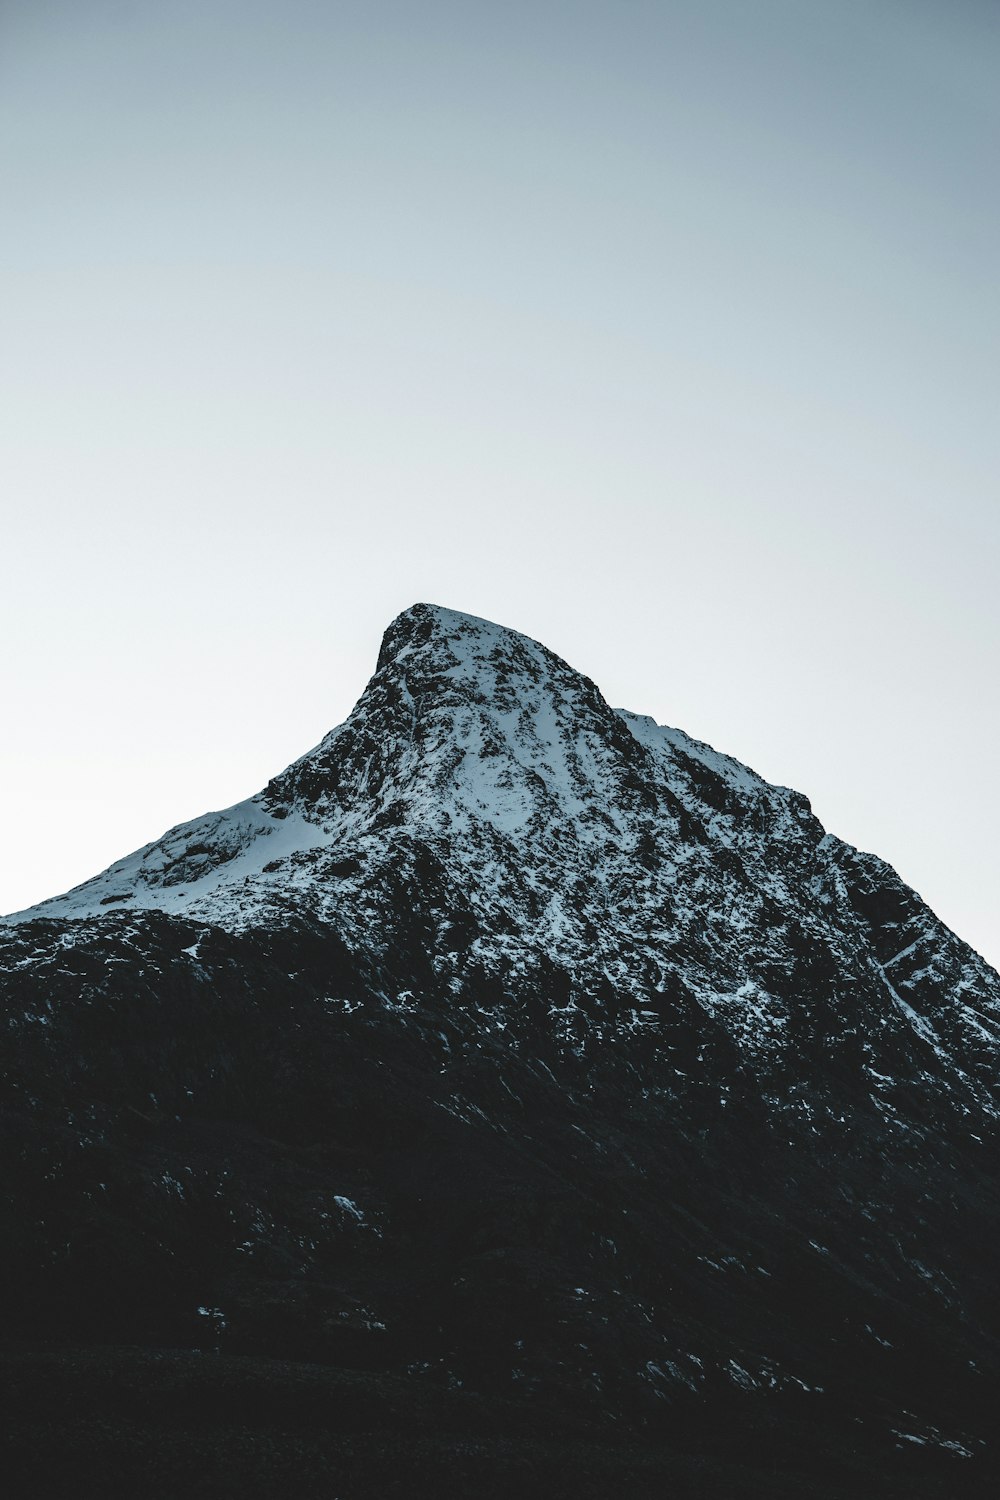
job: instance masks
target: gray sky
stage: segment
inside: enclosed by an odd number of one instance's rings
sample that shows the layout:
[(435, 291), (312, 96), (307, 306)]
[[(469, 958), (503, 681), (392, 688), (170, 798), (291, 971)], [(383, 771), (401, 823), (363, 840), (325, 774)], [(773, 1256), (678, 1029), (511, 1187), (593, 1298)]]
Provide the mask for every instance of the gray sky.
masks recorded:
[(1000, 9), (989, 0), (618, 0), (614, 3), (259, 0), (0, 0), (0, 490), (4, 507), (1, 911), (17, 908), (74, 884), (177, 821), (250, 794), (347, 714), (368, 678), (388, 619), (419, 598), (488, 616), (537, 636), (595, 679), (610, 700), (677, 725), (807, 794), (830, 830), (887, 858), (954, 929), (1000, 965), (1000, 804), (998, 800), (998, 192)]

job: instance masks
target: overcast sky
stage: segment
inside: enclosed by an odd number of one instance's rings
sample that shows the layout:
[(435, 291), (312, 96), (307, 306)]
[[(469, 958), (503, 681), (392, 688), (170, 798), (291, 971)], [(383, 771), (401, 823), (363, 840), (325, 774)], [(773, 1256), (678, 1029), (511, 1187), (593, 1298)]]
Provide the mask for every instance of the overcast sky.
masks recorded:
[(505, 0), (325, 0), (0, 0), (0, 491), (3, 525), (0, 911), (64, 890), (176, 822), (249, 795), (348, 713), (372, 671), (384, 625), (418, 598), (485, 615), (540, 638), (599, 683), (609, 700), (681, 727), (807, 794), (829, 830), (888, 859), (954, 929), (1000, 965), (998, 350), (1000, 8), (991, 0)]

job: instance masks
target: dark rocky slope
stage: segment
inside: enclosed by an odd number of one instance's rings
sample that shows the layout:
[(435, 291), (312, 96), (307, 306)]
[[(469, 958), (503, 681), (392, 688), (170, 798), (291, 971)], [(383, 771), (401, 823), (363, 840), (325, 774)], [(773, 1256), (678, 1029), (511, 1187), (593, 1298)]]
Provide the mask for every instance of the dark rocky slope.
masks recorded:
[(826, 836), (805, 801), (680, 733), (608, 707), (594, 686), (534, 642), (473, 618), (418, 604), (389, 627), (376, 673), (350, 720), (249, 802), (179, 828), (73, 892), (0, 925), (3, 978), (3, 1378), (12, 1425), (7, 1467), (21, 1493), (79, 1493), (82, 1472), (110, 1494), (224, 1494), (945, 1495), (992, 1492), (1000, 1383), (996, 1184), (1000, 978), (940, 923), (887, 866)]

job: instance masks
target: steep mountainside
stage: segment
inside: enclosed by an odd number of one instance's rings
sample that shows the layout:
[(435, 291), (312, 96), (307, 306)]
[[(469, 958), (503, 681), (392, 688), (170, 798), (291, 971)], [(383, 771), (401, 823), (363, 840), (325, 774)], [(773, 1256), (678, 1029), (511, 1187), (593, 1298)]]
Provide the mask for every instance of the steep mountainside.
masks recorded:
[[(594, 685), (534, 641), (479, 619), (417, 604), (387, 630), (376, 672), (351, 717), (250, 801), (179, 827), (75, 890), (0, 924), (4, 978), (5, 1324), (18, 1341), (4, 1368), (21, 1416), (11, 1470), (58, 1487), (86, 1459), (123, 1493), (162, 1470), (164, 1493), (271, 1494), (292, 1476), (301, 1493), (479, 1493), (855, 1495), (989, 1493), (998, 1379), (996, 1126), (1000, 1094), (1000, 977), (940, 922), (885, 864), (826, 835), (804, 799), (679, 732), (607, 705)], [(47, 1380), (67, 1392), (58, 1424), (36, 1394)], [(240, 1426), (232, 1406), (253, 1398), (256, 1422)], [(192, 1431), (194, 1406), (205, 1412), (212, 1442)]]

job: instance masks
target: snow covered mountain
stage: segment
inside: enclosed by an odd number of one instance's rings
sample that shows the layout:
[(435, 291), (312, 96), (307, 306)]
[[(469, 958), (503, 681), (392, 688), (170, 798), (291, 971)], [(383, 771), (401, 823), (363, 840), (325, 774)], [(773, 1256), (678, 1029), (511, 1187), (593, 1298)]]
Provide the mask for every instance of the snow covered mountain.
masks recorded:
[(684, 995), (719, 1020), (744, 1055), (762, 1063), (789, 1047), (803, 966), (838, 978), (818, 999), (828, 1007), (821, 1023), (829, 1040), (844, 1031), (844, 988), (856, 997), (848, 1003), (875, 1024), (863, 1042), (864, 1067), (875, 1089), (887, 1074), (886, 1047), (933, 1055), (955, 1083), (988, 1100), (1000, 1057), (1000, 982), (992, 969), (943, 926), (885, 864), (826, 835), (801, 794), (769, 784), (738, 762), (646, 717), (608, 708), (595, 686), (536, 642), (483, 620), (420, 604), (397, 619), (386, 634), (375, 675), (349, 719), (251, 800), (176, 828), (72, 892), (14, 918), (98, 918), (110, 909), (154, 909), (237, 931), (280, 923), (298, 912), (335, 928), (351, 947), (387, 946), (393, 933), (400, 882), (408, 886), (407, 919), (417, 903), (432, 932), (426, 949), (436, 983), (461, 994), (478, 972), (513, 982), (550, 962), (570, 977), (558, 1024), (570, 1035), (587, 1014), (605, 1026), (653, 1024)]
[[(625, 1432), (657, 1448), (648, 1493), (705, 1463), (721, 1421), (741, 1473), (763, 1424), (786, 1454), (766, 1493), (798, 1493), (819, 1448), (828, 1494), (860, 1494), (858, 1475), (876, 1465), (879, 1493), (929, 1493), (988, 1470), (998, 1381), (996, 1124), (1000, 1100), (1000, 977), (932, 914), (885, 863), (826, 834), (805, 800), (680, 732), (607, 705), (595, 686), (535, 641), (485, 621), (419, 603), (389, 626), (374, 675), (350, 718), (247, 802), (178, 827), (73, 891), (0, 922), (6, 993), (8, 1120), (21, 1164), (10, 1192), (11, 1324), (24, 1337), (196, 1346), (210, 1327), (234, 1358), (290, 1358), (404, 1378), (405, 1389), (474, 1392), (502, 1406), (507, 1437), (533, 1402), (573, 1446), (581, 1419), (613, 1447)], [(743, 1493), (720, 1467), (697, 1493)], [(434, 1493), (449, 1493), (449, 1462), (439, 1456)]]

